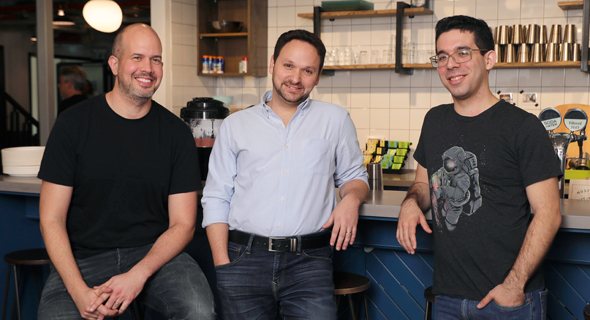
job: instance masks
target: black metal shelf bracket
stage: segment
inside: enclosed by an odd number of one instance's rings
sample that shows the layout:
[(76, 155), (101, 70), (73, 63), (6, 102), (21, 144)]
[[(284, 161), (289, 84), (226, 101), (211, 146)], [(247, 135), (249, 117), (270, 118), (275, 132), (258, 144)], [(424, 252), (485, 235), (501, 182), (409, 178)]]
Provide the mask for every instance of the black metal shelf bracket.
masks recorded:
[(590, 0), (583, 0), (583, 20), (582, 29), (583, 27), (582, 33), (581, 56), (581, 71), (584, 72), (589, 73), (588, 65), (589, 55), (589, 31), (590, 25), (589, 27), (590, 21)]
[(395, 50), (396, 54), (395, 69), (395, 73), (410, 75), (414, 74), (413, 73), (413, 69), (403, 67), (403, 33), (404, 9), (410, 7), (410, 5), (406, 3), (402, 2), (397, 2), (396, 13), (396, 46)]

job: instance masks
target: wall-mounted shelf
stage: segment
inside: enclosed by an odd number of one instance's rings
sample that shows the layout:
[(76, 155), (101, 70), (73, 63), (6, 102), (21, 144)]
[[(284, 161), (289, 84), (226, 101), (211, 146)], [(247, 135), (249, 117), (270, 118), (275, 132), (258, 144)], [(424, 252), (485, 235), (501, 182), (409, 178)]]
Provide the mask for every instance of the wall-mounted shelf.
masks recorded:
[[(572, 62), (569, 61), (565, 62), (544, 62), (536, 63), (532, 62), (524, 63), (496, 63), (493, 69), (503, 69), (526, 68), (557, 68), (580, 67), (581, 63), (579, 62)], [(369, 64), (365, 65), (358, 65), (336, 66), (325, 66), (323, 70), (382, 70), (395, 69), (395, 64)], [(404, 68), (415, 69), (434, 69), (430, 63), (418, 63), (414, 64), (403, 64)]]
[(582, 9), (584, 1), (560, 1), (559, 3), (558, 1), (558, 6), (563, 10), (569, 10)]
[(245, 32), (240, 32), (238, 33), (203, 33), (198, 36), (203, 37), (211, 37), (215, 38), (220, 37), (247, 37), (249, 33)]
[[(202, 73), (202, 62), (198, 66), (198, 75), (214, 77), (241, 76), (267, 76), (267, 42), (268, 0), (198, 0), (197, 5), (198, 22), (197, 31), (198, 42), (197, 51), (197, 58), (200, 63), (203, 55), (218, 56), (223, 56), (225, 65), (225, 72), (221, 74)], [(225, 33), (214, 33), (211, 22), (218, 20), (240, 21), (244, 24), (241, 32)], [(239, 65), (243, 57), (248, 57), (248, 73), (239, 73)]]
[(201, 74), (198, 76), (211, 77), (215, 77), (240, 76), (252, 76), (252, 74), (248, 73), (240, 73), (234, 72), (228, 73), (230, 72), (224, 72), (226, 73), (206, 74)]
[[(388, 10), (370, 10), (348, 11), (341, 11), (321, 12), (321, 19), (328, 19), (351, 18), (362, 18), (385, 17), (396, 16), (398, 10), (394, 9)], [(404, 10), (404, 16), (432, 15), (434, 12), (427, 8), (408, 8)], [(298, 17), (310, 19), (313, 19), (313, 13), (299, 13)]]

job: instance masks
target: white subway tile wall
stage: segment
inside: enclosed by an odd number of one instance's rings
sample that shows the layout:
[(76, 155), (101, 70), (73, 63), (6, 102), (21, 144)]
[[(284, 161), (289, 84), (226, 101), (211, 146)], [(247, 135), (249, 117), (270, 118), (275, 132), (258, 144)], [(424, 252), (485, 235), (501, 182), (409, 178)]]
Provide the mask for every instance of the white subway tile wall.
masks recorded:
[[(368, 137), (395, 140), (411, 140), (414, 149), (417, 145), (424, 116), (431, 107), (452, 101), (450, 94), (443, 87), (435, 70), (416, 69), (411, 76), (397, 74), (392, 70), (336, 71), (335, 76), (322, 76), (319, 85), (312, 93), (313, 98), (338, 104), (349, 110), (356, 127), (360, 146), (364, 148)], [(261, 94), (272, 87), (271, 77), (197, 77), (197, 64), (201, 63), (201, 58), (196, 56), (197, 37), (196, 32), (196, 0), (171, 0), (172, 18), (172, 60), (165, 65), (172, 67), (173, 109), (176, 114), (192, 97), (218, 95), (234, 95), (232, 107), (240, 108), (259, 103)], [(418, 16), (404, 21), (404, 35), (410, 41), (416, 42), (419, 50), (434, 50), (434, 25), (443, 17), (459, 14), (471, 15), (485, 20), (492, 28), (499, 25), (528, 24), (543, 24), (550, 30), (552, 24), (582, 24), (582, 10), (562, 10), (557, 5), (558, 0), (430, 0), (434, 15)], [(555, 68), (545, 69), (531, 68), (527, 69), (505, 69), (491, 70), (489, 78), (492, 92), (512, 93), (516, 105), (536, 115), (541, 109), (567, 103), (590, 104), (588, 88), (590, 77), (576, 68)], [(396, 17), (322, 20), (322, 38), (328, 50), (350, 46), (355, 52), (366, 50), (370, 59), (371, 51), (377, 50), (380, 54), (389, 47), (391, 37), (396, 31)], [(320, 5), (322, 0), (268, 0), (268, 60), (272, 56), (274, 45), (279, 35), (286, 31), (297, 28), (313, 31), (313, 20), (297, 17), (297, 13), (312, 13), (314, 5)], [(392, 0), (374, 0), (375, 9), (394, 9), (396, 5)], [(523, 103), (521, 93), (538, 93), (537, 104)], [(581, 28), (577, 27), (577, 41), (581, 43)], [(415, 168), (414, 160), (410, 160), (407, 168)]]

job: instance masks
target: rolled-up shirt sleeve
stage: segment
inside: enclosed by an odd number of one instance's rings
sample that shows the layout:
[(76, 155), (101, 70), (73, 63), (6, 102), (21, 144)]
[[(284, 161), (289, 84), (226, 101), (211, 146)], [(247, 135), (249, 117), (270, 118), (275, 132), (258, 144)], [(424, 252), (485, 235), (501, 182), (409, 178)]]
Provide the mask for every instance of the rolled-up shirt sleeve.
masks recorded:
[(232, 151), (230, 142), (231, 136), (228, 127), (227, 118), (222, 124), (210, 156), (208, 167), (208, 174), (205, 187), (203, 193), (202, 203), (204, 215), (202, 225), (203, 228), (215, 223), (228, 223), (228, 219), (230, 211), (230, 204), (234, 191), (234, 182), (237, 172), (237, 155)]
[(337, 187), (339, 188), (344, 184), (352, 180), (362, 180), (368, 185), (368, 176), (366, 168), (363, 165), (363, 157), (362, 152), (359, 147), (359, 143), (357, 138), (356, 129), (353, 122), (348, 113), (346, 112), (341, 131), (341, 138), (336, 149), (336, 166), (334, 174), (334, 180)]

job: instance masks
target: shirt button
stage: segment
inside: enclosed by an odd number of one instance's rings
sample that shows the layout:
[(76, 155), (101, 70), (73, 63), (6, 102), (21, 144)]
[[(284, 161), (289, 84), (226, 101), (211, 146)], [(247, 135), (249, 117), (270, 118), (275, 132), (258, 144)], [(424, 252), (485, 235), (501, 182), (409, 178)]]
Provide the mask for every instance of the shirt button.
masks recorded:
[(281, 224), (279, 224), (278, 223), (277, 228), (281, 228)]
[(289, 148), (288, 145), (285, 145), (285, 148), (288, 149)]
[(284, 169), (283, 174), (287, 174), (287, 170), (285, 170)]
[(284, 197), (282, 197), (281, 196), (280, 201), (284, 201)]
[(279, 126), (282, 127), (284, 126), (283, 123), (280, 123)]

